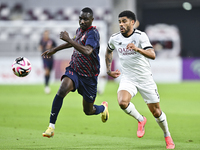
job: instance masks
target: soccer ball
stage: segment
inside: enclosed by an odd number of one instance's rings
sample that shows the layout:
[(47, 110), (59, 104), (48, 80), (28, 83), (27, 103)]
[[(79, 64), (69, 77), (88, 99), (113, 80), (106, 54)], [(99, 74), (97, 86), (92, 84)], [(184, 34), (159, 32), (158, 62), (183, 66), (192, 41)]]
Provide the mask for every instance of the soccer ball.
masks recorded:
[(23, 57), (19, 57), (13, 62), (12, 67), (12, 69), (15, 75), (19, 77), (24, 77), (28, 75), (30, 73), (31, 69), (31, 64), (29, 60), (27, 58)]

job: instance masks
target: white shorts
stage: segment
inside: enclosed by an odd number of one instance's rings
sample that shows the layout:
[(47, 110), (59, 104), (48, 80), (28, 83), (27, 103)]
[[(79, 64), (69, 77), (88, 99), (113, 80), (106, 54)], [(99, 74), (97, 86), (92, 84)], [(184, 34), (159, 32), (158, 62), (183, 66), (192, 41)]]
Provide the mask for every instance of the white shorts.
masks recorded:
[(133, 97), (137, 94), (138, 90), (144, 100), (146, 104), (153, 103), (155, 103), (160, 102), (160, 98), (157, 90), (157, 87), (154, 81), (152, 80), (151, 80), (146, 83), (141, 83), (143, 84), (135, 82), (122, 77), (121, 81), (120, 79), (119, 89), (118, 87), (118, 92), (122, 90), (125, 90), (129, 92), (132, 96)]

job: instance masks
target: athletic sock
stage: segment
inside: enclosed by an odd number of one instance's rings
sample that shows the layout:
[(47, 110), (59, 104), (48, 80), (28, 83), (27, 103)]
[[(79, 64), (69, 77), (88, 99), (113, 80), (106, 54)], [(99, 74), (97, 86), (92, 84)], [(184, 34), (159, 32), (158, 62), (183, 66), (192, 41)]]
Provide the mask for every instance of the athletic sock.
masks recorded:
[(161, 128), (162, 129), (164, 133), (164, 137), (170, 136), (170, 132), (169, 132), (167, 120), (166, 116), (164, 112), (162, 112), (160, 116), (161, 117), (155, 118), (157, 123), (158, 123)]
[(96, 115), (101, 113), (105, 110), (105, 106), (103, 105), (97, 106), (99, 105), (95, 105), (93, 106), (97, 109), (96, 110), (94, 114)]
[(50, 75), (49, 77), (49, 75), (45, 75), (45, 86), (48, 86), (49, 82)]
[(50, 122), (49, 127), (53, 127), (51, 128), (55, 129), (55, 124), (51, 123)]
[(123, 111), (133, 117), (140, 122), (144, 120), (143, 116), (137, 111), (133, 103), (130, 102), (127, 108), (123, 110)]
[(56, 124), (55, 123), (57, 119), (57, 117), (62, 106), (63, 101), (63, 97), (60, 97), (60, 96), (56, 94), (56, 95), (53, 102), (51, 112), (50, 119), (50, 123)]

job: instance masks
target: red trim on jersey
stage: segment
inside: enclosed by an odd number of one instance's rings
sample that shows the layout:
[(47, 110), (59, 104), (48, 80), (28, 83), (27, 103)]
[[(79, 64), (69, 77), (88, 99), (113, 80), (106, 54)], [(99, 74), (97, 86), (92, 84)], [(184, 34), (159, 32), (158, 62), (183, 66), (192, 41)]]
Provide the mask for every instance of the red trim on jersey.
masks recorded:
[(95, 28), (96, 30), (96, 26), (91, 26), (85, 30), (82, 30), (80, 27), (80, 31), (83, 32), (84, 32), (92, 28)]

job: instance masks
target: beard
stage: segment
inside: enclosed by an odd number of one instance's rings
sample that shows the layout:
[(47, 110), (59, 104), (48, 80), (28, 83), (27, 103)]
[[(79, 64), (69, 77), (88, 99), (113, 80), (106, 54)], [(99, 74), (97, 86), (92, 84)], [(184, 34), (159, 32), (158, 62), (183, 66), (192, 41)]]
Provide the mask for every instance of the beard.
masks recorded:
[(130, 26), (127, 26), (126, 30), (124, 27), (124, 32), (123, 33), (121, 32), (122, 35), (126, 37), (129, 36), (128, 33), (130, 30)]

